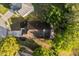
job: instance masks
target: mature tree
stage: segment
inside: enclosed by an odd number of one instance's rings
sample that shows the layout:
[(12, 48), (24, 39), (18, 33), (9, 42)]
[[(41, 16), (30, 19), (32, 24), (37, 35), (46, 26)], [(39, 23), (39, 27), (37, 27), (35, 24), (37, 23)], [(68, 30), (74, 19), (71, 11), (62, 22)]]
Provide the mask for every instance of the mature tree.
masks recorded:
[[(56, 51), (60, 52), (60, 51), (64, 50), (65, 51), (71, 52), (69, 51), (73, 52), (73, 49), (78, 47), (79, 46), (78, 43), (79, 45), (79, 13), (78, 8), (79, 10), (78, 6), (79, 8), (79, 4), (66, 4), (65, 8), (66, 7), (68, 11), (68, 13), (66, 13), (66, 19), (68, 19), (67, 22), (67, 27), (66, 25), (67, 29), (66, 27), (65, 32), (58, 34), (57, 35), (55, 39), (55, 40), (56, 48), (55, 46)], [(77, 53), (77, 52), (76, 51), (76, 53)], [(78, 49), (79, 49), (79, 48), (78, 48)]]
[(63, 12), (62, 8), (59, 7), (52, 4), (51, 4), (48, 9), (49, 10), (44, 11), (43, 14), (43, 20), (48, 23), (52, 24), (54, 26), (54, 30), (57, 31), (59, 30), (61, 26), (60, 26), (65, 18), (64, 15), (64, 10)]
[(72, 52), (74, 48), (78, 47), (79, 45), (78, 46), (79, 42), (79, 4), (65, 4), (62, 10), (60, 7), (59, 7), (52, 5), (50, 7), (48, 11), (44, 13), (44, 15), (43, 19), (47, 22), (53, 25), (54, 27), (55, 32), (56, 36), (55, 34), (55, 39), (53, 40), (55, 45), (55, 47), (54, 45), (55, 51), (59, 52), (63, 51), (63, 50), (68, 52), (71, 51)]

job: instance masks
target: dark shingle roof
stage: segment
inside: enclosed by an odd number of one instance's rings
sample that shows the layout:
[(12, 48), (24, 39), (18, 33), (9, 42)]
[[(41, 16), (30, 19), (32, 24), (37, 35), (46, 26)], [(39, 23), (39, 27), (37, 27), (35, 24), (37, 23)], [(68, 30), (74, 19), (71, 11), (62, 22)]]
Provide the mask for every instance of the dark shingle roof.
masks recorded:
[(35, 32), (34, 30), (33, 34), (37, 37), (46, 38), (50, 38), (51, 31), (51, 27), (50, 24), (46, 23), (47, 22), (37, 21), (25, 21), (21, 23), (21, 26), (22, 28), (25, 27), (27, 31), (31, 29), (32, 30), (33, 29), (37, 29), (39, 31)]
[(51, 29), (50, 24), (49, 24), (45, 22), (39, 21), (28, 21), (27, 24), (27, 29), (41, 29), (39, 30), (47, 29)]

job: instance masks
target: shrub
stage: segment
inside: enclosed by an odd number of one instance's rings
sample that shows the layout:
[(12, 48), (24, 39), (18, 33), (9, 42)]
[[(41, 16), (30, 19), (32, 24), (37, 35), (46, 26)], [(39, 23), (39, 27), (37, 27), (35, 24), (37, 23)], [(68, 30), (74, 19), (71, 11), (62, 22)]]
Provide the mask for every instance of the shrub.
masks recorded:
[(5, 14), (8, 10), (9, 9), (0, 4), (0, 13)]
[(20, 48), (20, 47), (15, 37), (11, 36), (8, 36), (2, 40), (0, 44), (0, 56), (13, 56), (17, 54)]
[(40, 47), (41, 48), (36, 48), (33, 53), (34, 56), (54, 56), (54, 51), (51, 49), (42, 48)]

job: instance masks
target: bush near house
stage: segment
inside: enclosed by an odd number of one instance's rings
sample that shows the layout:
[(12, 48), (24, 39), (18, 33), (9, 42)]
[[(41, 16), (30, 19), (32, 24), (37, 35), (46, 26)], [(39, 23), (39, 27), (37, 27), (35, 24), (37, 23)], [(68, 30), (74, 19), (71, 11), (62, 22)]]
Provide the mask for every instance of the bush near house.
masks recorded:
[(17, 54), (20, 48), (20, 47), (15, 37), (11, 36), (8, 36), (2, 40), (0, 44), (0, 56), (13, 56)]
[(35, 49), (33, 53), (34, 56), (54, 56), (55, 55), (53, 50), (51, 49), (49, 49), (40, 47), (36, 49)]

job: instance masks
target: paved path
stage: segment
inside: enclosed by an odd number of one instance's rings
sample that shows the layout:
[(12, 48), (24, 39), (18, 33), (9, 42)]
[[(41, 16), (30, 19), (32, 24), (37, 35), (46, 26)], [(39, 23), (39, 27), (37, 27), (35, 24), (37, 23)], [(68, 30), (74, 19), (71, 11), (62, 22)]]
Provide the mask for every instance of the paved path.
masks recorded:
[[(7, 27), (5, 23), (1, 18), (0, 20), (0, 35), (1, 37), (5, 37), (7, 34)], [(2, 14), (1, 16), (3, 16)]]
[(0, 26), (4, 28), (7, 28), (5, 22), (2, 18), (4, 15), (3, 16), (0, 12)]
[[(0, 14), (0, 35), (1, 37), (5, 37), (7, 34), (7, 29), (11, 29), (10, 28), (9, 24), (5, 24), (8, 23), (9, 17), (10, 19), (13, 15), (13, 12), (10, 10), (8, 10), (4, 15)], [(8, 25), (8, 26), (7, 27), (7, 25)]]

